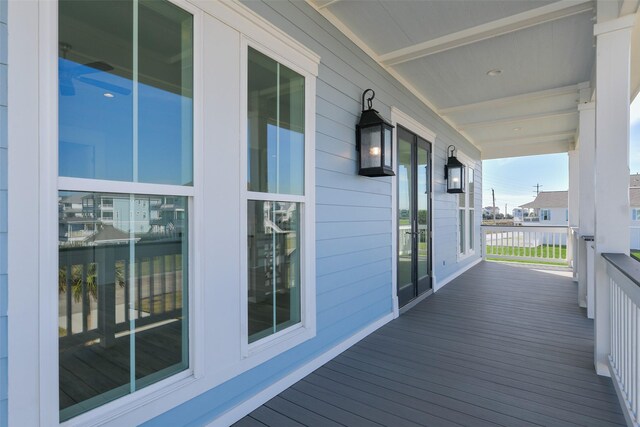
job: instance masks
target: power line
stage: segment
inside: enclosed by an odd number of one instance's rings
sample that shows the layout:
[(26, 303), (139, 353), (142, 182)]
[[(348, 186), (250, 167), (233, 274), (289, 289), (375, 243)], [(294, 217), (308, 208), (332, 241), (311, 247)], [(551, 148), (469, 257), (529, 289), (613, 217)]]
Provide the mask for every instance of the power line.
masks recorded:
[(537, 184), (532, 187), (535, 187), (536, 189), (536, 196), (538, 195), (540, 191), (540, 187), (544, 186), (542, 184), (541, 186), (538, 182)]

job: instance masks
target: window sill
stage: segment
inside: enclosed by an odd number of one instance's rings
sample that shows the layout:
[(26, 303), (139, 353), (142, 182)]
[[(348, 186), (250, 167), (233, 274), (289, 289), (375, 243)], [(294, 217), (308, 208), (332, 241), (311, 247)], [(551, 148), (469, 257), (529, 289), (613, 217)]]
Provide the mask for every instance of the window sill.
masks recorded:
[(262, 363), (267, 360), (291, 349), (310, 339), (314, 338), (316, 334), (315, 327), (313, 330), (300, 323), (277, 333), (271, 336), (262, 339), (246, 346), (243, 350), (243, 359), (251, 365)]
[[(176, 407), (189, 399), (177, 396), (183, 393), (175, 393), (181, 389), (192, 388), (198, 383), (200, 378), (195, 376), (193, 370), (189, 369), (128, 395), (119, 398), (87, 412), (72, 418), (59, 424), (62, 427), (81, 426), (95, 426), (107, 423), (127, 424), (124, 418), (133, 417), (138, 418), (136, 411), (144, 411), (145, 406), (159, 399), (165, 399), (161, 405), (167, 408)], [(142, 417), (146, 420), (149, 417)]]

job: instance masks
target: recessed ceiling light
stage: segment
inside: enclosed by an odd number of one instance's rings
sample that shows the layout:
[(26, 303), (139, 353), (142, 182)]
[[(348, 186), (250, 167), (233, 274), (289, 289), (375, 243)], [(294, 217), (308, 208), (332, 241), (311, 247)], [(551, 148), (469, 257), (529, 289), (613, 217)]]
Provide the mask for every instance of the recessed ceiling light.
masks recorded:
[(493, 70), (489, 70), (486, 74), (489, 76), (497, 76), (503, 73), (501, 69), (491, 69)]
[(521, 130), (521, 127), (517, 127), (513, 128), (514, 132), (515, 130), (516, 132)]
[(110, 98), (114, 98), (114, 94), (107, 92), (102, 95), (105, 97)]

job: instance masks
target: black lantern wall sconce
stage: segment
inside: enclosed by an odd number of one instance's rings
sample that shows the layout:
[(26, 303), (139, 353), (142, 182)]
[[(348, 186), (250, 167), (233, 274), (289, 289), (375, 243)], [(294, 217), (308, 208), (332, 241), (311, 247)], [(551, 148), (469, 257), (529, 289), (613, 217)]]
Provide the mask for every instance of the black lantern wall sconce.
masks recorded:
[(456, 148), (451, 144), (447, 149), (448, 155), (448, 160), (445, 166), (445, 178), (447, 181), (447, 193), (465, 193), (465, 167), (455, 156)]
[[(362, 111), (359, 123), (356, 127), (356, 149), (359, 153), (358, 159), (359, 163), (358, 174), (360, 175), (373, 177), (386, 176), (394, 176), (393, 167), (392, 147), (393, 141), (393, 126), (380, 115), (376, 110), (372, 108), (372, 101), (375, 96), (375, 92), (371, 89), (367, 89), (362, 96)], [(365, 97), (369, 91), (372, 94), (367, 99), (367, 108), (365, 111)]]

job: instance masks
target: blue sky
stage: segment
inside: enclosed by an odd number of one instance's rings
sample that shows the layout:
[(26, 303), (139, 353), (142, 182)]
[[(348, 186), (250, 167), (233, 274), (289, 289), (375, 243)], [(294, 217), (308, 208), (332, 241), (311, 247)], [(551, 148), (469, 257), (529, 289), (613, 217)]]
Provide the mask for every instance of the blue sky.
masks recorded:
[[(503, 214), (506, 203), (509, 214), (514, 207), (532, 201), (535, 197), (535, 184), (541, 184), (540, 191), (560, 191), (568, 189), (568, 157), (566, 153), (491, 160), (483, 161), (483, 207), (492, 205), (491, 189), (495, 189), (496, 205)], [(640, 172), (640, 95), (634, 101), (631, 106), (630, 159), (630, 173)]]

